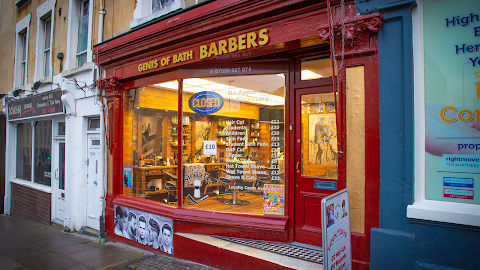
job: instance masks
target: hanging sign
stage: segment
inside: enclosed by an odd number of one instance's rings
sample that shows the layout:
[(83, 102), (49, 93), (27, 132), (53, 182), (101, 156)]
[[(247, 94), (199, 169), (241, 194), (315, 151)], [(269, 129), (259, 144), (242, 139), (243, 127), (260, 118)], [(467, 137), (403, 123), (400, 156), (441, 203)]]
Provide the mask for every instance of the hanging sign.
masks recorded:
[(214, 113), (218, 111), (223, 107), (224, 103), (222, 96), (214, 92), (204, 91), (205, 92), (200, 92), (193, 95), (189, 100), (189, 107), (195, 112), (203, 114), (209, 114)]
[(324, 269), (332, 270), (343, 269), (352, 270), (351, 240), (350, 237), (350, 222), (349, 199), (348, 189), (344, 189), (321, 200), (322, 241), (324, 258)]
[(62, 92), (61, 90), (54, 90), (46, 93), (25, 98), (15, 101), (7, 103), (8, 113), (8, 119), (11, 120), (45, 115), (63, 112), (63, 104), (61, 100)]

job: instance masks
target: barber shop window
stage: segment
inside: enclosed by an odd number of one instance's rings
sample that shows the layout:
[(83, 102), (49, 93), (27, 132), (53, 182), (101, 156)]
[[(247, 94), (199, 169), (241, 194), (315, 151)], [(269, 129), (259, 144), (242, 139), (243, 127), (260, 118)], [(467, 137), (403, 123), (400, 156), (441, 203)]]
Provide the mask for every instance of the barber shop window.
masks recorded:
[(21, 123), (17, 125), (17, 132), (16, 163), (16, 178), (31, 181), (32, 177), (32, 131), (32, 127), (31, 123)]
[[(284, 135), (285, 79), (283, 74), (198, 78), (188, 78), (183, 80), (183, 107), (182, 118), (178, 114), (178, 81), (162, 82), (139, 88), (128, 90), (125, 95), (124, 161), (123, 182), (125, 196), (126, 195), (177, 206), (180, 201), (184, 207), (223, 212), (284, 215), (285, 151)], [(179, 188), (183, 188), (182, 197), (177, 196)], [(183, 175), (182, 181), (178, 180), (179, 175)], [(179, 169), (179, 159), (183, 163)]]
[(124, 157), (123, 180), (124, 194), (126, 195), (177, 206), (177, 196), (178, 132), (177, 128), (178, 114), (178, 100), (178, 81), (170, 81), (160, 84), (152, 85), (128, 90), (125, 95), (124, 128)]
[(254, 214), (269, 214), (284, 215), (284, 196), (285, 152), (284, 134), (285, 78), (282, 74), (197, 78), (183, 79), (183, 88), (182, 151), (181, 156), (183, 163), (183, 206), (205, 210)]

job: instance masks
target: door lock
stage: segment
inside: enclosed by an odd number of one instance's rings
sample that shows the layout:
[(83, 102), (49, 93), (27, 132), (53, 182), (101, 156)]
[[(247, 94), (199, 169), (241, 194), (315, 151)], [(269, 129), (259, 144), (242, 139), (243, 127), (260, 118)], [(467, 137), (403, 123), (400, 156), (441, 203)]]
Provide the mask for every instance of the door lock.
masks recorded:
[(97, 185), (97, 181), (93, 181), (94, 184)]

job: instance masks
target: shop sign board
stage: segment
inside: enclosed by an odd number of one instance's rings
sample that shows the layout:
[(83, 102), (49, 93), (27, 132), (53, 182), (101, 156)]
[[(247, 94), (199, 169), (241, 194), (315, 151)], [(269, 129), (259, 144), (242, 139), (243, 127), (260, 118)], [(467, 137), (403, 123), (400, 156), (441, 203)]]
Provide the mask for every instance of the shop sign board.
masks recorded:
[(431, 0), (424, 0), (423, 4), (424, 46), (424, 58), (425, 128), (425, 198), (429, 200), (476, 204), (480, 204), (480, 197), (474, 194), (480, 192), (480, 186), (474, 184), (480, 180), (478, 172), (480, 164), (480, 58), (478, 54), (480, 50), (479, 42), (480, 34), (480, 16), (478, 0), (439, 1)]
[(195, 112), (203, 114), (209, 114), (214, 113), (218, 111), (223, 107), (224, 103), (222, 96), (214, 92), (208, 91), (203, 91), (205, 92), (200, 92), (193, 95), (189, 100), (189, 107)]
[(8, 117), (9, 120), (19, 119), (39, 116), (52, 114), (59, 113), (63, 113), (63, 104), (61, 100), (62, 92), (61, 90), (54, 90), (46, 93), (25, 98), (15, 101), (7, 103)]
[(322, 240), (324, 259), (323, 269), (329, 270), (344, 269), (352, 269), (351, 239), (350, 238), (350, 220), (349, 197), (348, 189), (344, 189), (327, 197), (323, 198), (321, 204), (322, 212), (321, 216), (322, 226)]

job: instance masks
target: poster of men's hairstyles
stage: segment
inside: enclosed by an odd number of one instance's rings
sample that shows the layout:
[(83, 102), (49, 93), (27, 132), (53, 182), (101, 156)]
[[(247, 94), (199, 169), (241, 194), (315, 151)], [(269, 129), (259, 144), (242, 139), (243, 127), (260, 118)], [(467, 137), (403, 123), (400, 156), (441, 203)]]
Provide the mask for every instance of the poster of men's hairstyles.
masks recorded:
[(173, 220), (169, 218), (152, 214), (129, 208), (123, 206), (115, 205), (115, 234), (137, 242), (147, 246), (149, 246), (169, 254), (174, 254), (173, 239)]

